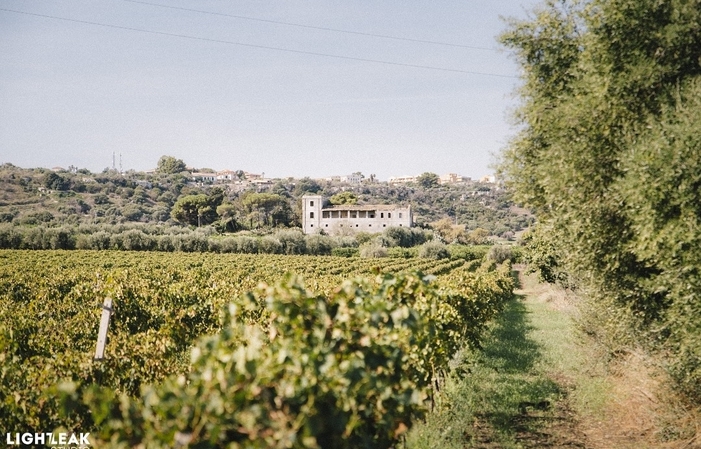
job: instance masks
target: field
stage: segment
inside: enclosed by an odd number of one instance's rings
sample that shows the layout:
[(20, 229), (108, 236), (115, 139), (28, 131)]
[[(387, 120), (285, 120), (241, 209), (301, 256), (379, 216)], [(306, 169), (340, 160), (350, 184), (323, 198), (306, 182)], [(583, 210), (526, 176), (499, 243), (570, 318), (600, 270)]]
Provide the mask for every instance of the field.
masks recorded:
[[(243, 447), (390, 447), (430, 405), (454, 353), (463, 346), (478, 344), (480, 332), (511, 295), (512, 284), (509, 267), (480, 261), (415, 259), (370, 259), (303, 256), (235, 255), (92, 251), (1, 251), (0, 256), (0, 357), (2, 361), (0, 417), (3, 428), (23, 432), (49, 432), (58, 428), (79, 432), (91, 431), (96, 443), (172, 447), (178, 437), (196, 447), (221, 447), (224, 441)], [(109, 296), (115, 303), (104, 361), (93, 361), (102, 302)]]

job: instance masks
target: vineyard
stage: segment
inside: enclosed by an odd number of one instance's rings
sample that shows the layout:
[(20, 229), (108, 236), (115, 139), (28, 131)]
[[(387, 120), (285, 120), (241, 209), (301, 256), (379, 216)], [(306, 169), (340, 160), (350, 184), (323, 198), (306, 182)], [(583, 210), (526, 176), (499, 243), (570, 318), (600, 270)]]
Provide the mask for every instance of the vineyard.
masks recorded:
[[(97, 447), (391, 447), (435, 399), (452, 356), (463, 346), (476, 346), (485, 323), (499, 312), (513, 290), (509, 266), (479, 261), (418, 259), (372, 259), (302, 256), (203, 254), (91, 251), (0, 251), (0, 422), (6, 431), (46, 433), (59, 428), (77, 432), (90, 431)], [(93, 360), (102, 303), (106, 296), (115, 301), (104, 361)]]

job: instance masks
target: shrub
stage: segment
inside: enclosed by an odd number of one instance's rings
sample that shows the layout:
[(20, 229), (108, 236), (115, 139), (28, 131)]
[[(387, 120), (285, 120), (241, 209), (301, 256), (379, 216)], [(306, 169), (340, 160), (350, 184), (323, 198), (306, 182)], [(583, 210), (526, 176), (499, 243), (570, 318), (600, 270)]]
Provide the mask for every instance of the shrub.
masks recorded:
[(0, 248), (7, 249), (19, 249), (22, 242), (22, 236), (15, 230), (13, 226), (9, 225), (0, 225)]
[(501, 245), (493, 245), (489, 250), (487, 254), (487, 259), (496, 263), (500, 264), (507, 260), (513, 260), (513, 254), (511, 246)]
[(156, 246), (159, 251), (171, 252), (175, 250), (174, 239), (172, 235), (167, 234), (158, 237), (157, 239)]
[(126, 250), (141, 251), (150, 250), (156, 247), (156, 243), (152, 237), (139, 230), (133, 229), (122, 233), (122, 247)]
[(58, 229), (47, 229), (46, 235), (50, 244), (50, 249), (75, 249), (75, 237), (70, 229), (64, 228), (60, 228)]
[(328, 236), (323, 235), (319, 234), (315, 234), (306, 237), (306, 250), (307, 254), (316, 255), (330, 255), (335, 245), (334, 239)]
[(490, 247), (488, 246), (459, 245), (449, 245), (448, 248), (450, 255), (450, 259), (464, 259), (468, 261), (475, 260), (479, 260), (485, 258), (488, 251)]
[(192, 252), (206, 252), (209, 248), (209, 243), (206, 237), (197, 233), (191, 233), (188, 235), (182, 234), (174, 237), (173, 240), (175, 251)]
[(405, 248), (416, 246), (424, 243), (430, 239), (431, 235), (423, 230), (400, 227), (390, 227), (384, 231), (384, 235), (391, 239), (395, 243), (390, 246), (399, 246)]
[(360, 256), (364, 258), (376, 258), (387, 257), (388, 253), (388, 249), (375, 242), (370, 242), (365, 244), (360, 247), (359, 252)]
[(410, 248), (397, 247), (393, 247), (388, 249), (388, 256), (398, 258), (409, 258), (418, 257), (418, 247)]
[(331, 255), (339, 257), (354, 257), (359, 256), (359, 249), (355, 247), (337, 247), (332, 249)]
[(264, 236), (259, 240), (258, 245), (258, 250), (260, 253), (271, 254), (280, 254), (283, 250), (283, 246), (281, 242), (276, 238), (272, 236)]
[(437, 259), (442, 259), (449, 258), (450, 254), (446, 245), (440, 242), (436, 241), (431, 241), (424, 244), (419, 247), (418, 256), (422, 258)]
[(258, 248), (259, 246), (258, 239), (248, 236), (240, 236), (236, 237), (237, 243), (237, 252), (242, 253), (253, 254), (258, 253)]
[(89, 240), (90, 245), (91, 249), (100, 250), (106, 250), (111, 248), (111, 236), (109, 232), (103, 231), (99, 231), (90, 235)]
[(284, 230), (278, 231), (275, 235), (282, 245), (282, 252), (285, 254), (304, 254), (306, 251), (306, 244), (305, 237), (302, 231), (297, 229), (291, 229), (289, 230)]
[(237, 246), (237, 239), (233, 237), (224, 237), (219, 242), (219, 251), (223, 253), (236, 253), (238, 249)]

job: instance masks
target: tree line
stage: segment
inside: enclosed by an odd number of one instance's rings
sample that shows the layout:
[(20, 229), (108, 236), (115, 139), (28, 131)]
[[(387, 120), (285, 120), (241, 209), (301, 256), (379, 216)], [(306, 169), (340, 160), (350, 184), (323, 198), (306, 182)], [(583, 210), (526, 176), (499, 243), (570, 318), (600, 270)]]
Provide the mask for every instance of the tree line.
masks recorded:
[(571, 286), (586, 286), (602, 307), (604, 320), (622, 316), (639, 340), (669, 355), (668, 364), (681, 389), (696, 400), (701, 399), (701, 280), (701, 139), (701, 6), (700, 0), (649, 0), (549, 0), (540, 5), (529, 20), (512, 21), (500, 40), (513, 51), (522, 71), (521, 106), (515, 115), (523, 126), (503, 154), (502, 169), (519, 201), (537, 210), (538, 230), (529, 237), (530, 257), (546, 279), (567, 282)]

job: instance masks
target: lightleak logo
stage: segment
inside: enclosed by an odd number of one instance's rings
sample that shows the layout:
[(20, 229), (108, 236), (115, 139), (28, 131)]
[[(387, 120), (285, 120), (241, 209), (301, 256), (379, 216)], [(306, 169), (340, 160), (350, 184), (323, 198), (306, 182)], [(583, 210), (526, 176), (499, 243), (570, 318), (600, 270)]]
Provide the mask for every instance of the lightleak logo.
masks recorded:
[(6, 433), (6, 442), (8, 446), (43, 445), (55, 449), (90, 449), (89, 433), (78, 433), (80, 434), (59, 432), (60, 433)]

